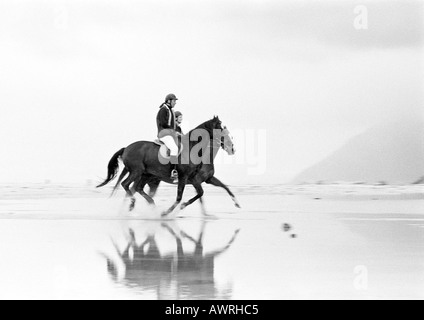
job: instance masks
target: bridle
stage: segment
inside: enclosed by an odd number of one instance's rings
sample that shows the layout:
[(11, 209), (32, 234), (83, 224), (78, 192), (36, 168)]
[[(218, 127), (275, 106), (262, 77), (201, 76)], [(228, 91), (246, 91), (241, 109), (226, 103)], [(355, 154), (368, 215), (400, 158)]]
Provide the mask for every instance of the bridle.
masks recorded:
[(228, 129), (225, 126), (222, 131), (222, 135), (218, 138), (215, 138), (213, 139), (215, 144), (220, 146), (223, 150), (227, 152), (228, 147), (227, 147), (223, 141), (224, 138), (230, 137), (230, 133)]

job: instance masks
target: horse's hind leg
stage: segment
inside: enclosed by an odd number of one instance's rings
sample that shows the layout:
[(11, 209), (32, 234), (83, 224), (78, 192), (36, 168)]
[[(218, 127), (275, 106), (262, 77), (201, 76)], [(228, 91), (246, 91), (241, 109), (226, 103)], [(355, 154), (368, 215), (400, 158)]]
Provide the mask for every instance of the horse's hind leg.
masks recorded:
[(130, 190), (130, 186), (133, 182), (137, 183), (139, 182), (135, 180), (139, 180), (140, 174), (138, 171), (131, 171), (129, 177), (122, 182), (122, 186), (125, 190), (127, 194), (127, 197), (131, 199), (131, 202), (129, 210), (131, 211), (135, 208), (135, 204), (136, 198), (135, 200), (134, 193)]
[(136, 190), (149, 204), (154, 206), (155, 204), (155, 202), (151, 196), (145, 193), (144, 188), (146, 185), (149, 179), (148, 177), (142, 177), (140, 181), (135, 187)]
[(150, 188), (149, 195), (152, 198), (154, 198), (156, 194), (158, 189), (161, 182), (159, 179), (154, 179), (156, 180), (151, 180), (148, 184)]

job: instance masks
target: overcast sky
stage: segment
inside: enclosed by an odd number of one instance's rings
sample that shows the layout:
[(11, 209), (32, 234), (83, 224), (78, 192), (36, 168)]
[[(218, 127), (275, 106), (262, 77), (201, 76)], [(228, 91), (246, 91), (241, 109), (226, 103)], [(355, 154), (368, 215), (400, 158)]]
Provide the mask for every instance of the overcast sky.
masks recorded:
[[(424, 68), (422, 58), (424, 9), (422, 1), (283, 1), (279, 0), (207, 1), (51, 0), (0, 0), (0, 182), (27, 181), (71, 181), (100, 180), (104, 177), (108, 160), (118, 149), (138, 140), (152, 140), (156, 134), (155, 119), (158, 108), (167, 93), (174, 92), (179, 98), (177, 109), (184, 113), (186, 131), (217, 114), (235, 134), (235, 140), (240, 147), (246, 144), (241, 132), (266, 130), (267, 138), (266, 169), (261, 175), (249, 175), (248, 164), (219, 165), (217, 176), (232, 184), (285, 182), (304, 169), (322, 159), (344, 144), (348, 139), (378, 123), (406, 117), (422, 116)], [(367, 30), (354, 29), (355, 7), (364, 3), (368, 9), (369, 26)]]

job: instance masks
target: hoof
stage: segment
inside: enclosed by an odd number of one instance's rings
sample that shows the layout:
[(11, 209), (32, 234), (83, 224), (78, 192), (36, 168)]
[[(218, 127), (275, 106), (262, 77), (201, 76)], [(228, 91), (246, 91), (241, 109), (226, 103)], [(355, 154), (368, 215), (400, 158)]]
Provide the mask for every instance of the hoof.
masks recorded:
[(129, 210), (130, 212), (134, 210), (135, 209), (135, 205), (136, 201), (135, 199), (131, 199), (131, 204), (130, 202)]
[(186, 204), (182, 204), (180, 208), (182, 210), (183, 210), (189, 205)]
[(234, 201), (235, 207), (241, 209), (241, 206), (235, 197), (233, 197), (232, 200)]

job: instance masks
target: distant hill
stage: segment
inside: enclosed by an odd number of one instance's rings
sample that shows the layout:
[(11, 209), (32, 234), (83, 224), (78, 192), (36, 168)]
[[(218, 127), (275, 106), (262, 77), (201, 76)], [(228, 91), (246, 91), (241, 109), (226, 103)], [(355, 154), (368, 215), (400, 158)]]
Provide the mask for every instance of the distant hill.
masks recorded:
[(424, 184), (424, 176), (422, 177), (413, 183), (416, 184)]
[(294, 179), (293, 183), (315, 183), (319, 181), (331, 182), (336, 181), (375, 183), (383, 182), (391, 184), (401, 183), (406, 184), (419, 183), (424, 175), (424, 120), (417, 120), (402, 121), (381, 125), (371, 129), (360, 135), (355, 137), (329, 157), (304, 171)]

